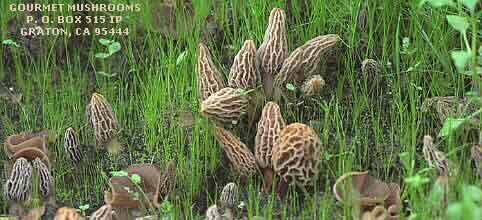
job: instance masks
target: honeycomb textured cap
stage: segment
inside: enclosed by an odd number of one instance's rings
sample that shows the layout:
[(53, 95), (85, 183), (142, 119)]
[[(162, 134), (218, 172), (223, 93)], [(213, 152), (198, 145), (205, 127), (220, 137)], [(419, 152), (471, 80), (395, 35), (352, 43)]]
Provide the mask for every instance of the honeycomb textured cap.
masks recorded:
[(235, 170), (242, 176), (248, 177), (254, 175), (257, 171), (257, 166), (254, 155), (252, 153), (246, 145), (240, 141), (240, 139), (230, 132), (220, 127), (216, 127), (215, 136), (218, 142), (222, 147), (227, 156)]
[(264, 107), (262, 111), (261, 117), (258, 123), (257, 127), (257, 131), (255, 139), (255, 156), (259, 166), (263, 169), (266, 168), (272, 168), (271, 157), (272, 159), (272, 150), (279, 137), (281, 131), (286, 125), (281, 113), (280, 107), (274, 102), (268, 102)]
[(270, 13), (268, 24), (264, 37), (263, 42), (257, 52), (257, 61), (261, 71), (265, 75), (269, 75), (274, 76), (278, 72), (282, 65), (284, 61), (288, 56), (289, 51), (288, 46), (286, 24), (286, 16), (284, 10), (278, 8), (274, 8)]
[(205, 220), (222, 220), (222, 217), (217, 206), (215, 205), (211, 205), (206, 211), (206, 216)]
[(205, 100), (211, 95), (216, 92), (225, 87), (225, 84), (222, 77), (221, 73), (214, 64), (212, 60), (211, 54), (208, 48), (204, 44), (200, 43), (199, 46), (197, 67), (198, 77), (197, 81), (198, 85), (198, 91), (201, 101)]
[(256, 87), (258, 81), (256, 67), (256, 47), (253, 40), (246, 40), (236, 56), (235, 56), (233, 64), (230, 71), (230, 75), (228, 85), (233, 88), (250, 89)]
[(300, 185), (308, 185), (318, 172), (321, 158), (321, 143), (320, 139), (313, 129), (304, 124), (298, 123), (293, 123), (282, 129), (277, 143), (273, 149), (272, 161), (275, 172), (288, 183), (294, 182)]
[(98, 93), (93, 93), (90, 102), (87, 106), (86, 113), (87, 111), (87, 116), (94, 130), (96, 140), (99, 145), (105, 145), (109, 143), (113, 139), (117, 136), (119, 130), (119, 126), (118, 121), (116, 115), (111, 106), (104, 96)]
[(321, 91), (325, 84), (325, 82), (321, 76), (319, 75), (315, 75), (311, 77), (303, 84), (302, 90), (303, 94), (305, 97), (309, 97), (314, 96), (320, 94)]
[(227, 87), (227, 88), (222, 89), (208, 97), (206, 100), (201, 103), (201, 113), (208, 118), (217, 122), (228, 123), (237, 123), (239, 120), (242, 114), (245, 114), (247, 110), (249, 102), (248, 97), (244, 94), (244, 90), (240, 89), (235, 89)]
[(425, 135), (423, 141), (423, 151), (424, 157), (427, 162), (429, 166), (437, 169), (440, 175), (445, 176), (449, 175), (449, 162), (445, 154), (441, 151), (437, 150), (433, 143), (433, 139), (430, 135)]
[(220, 199), (220, 207), (225, 208), (235, 208), (237, 202), (237, 198), (238, 188), (236, 184), (232, 182), (230, 183), (229, 183), (223, 188)]
[(80, 214), (78, 213), (76, 209), (67, 207), (63, 207), (59, 209), (58, 209), (55, 216), (54, 220), (80, 220), (81, 218)]
[(38, 158), (36, 158), (36, 159), (32, 161), (32, 163), (34, 170), (38, 173), (39, 179), (39, 186), (41, 194), (44, 198), (45, 198), (51, 195), (53, 190), (54, 180), (51, 174), (50, 170), (47, 165), (42, 162), (43, 161)]
[(109, 205), (104, 205), (97, 210), (90, 216), (89, 220), (116, 220), (116, 218), (114, 218), (114, 211), (113, 211), (111, 206)]
[(303, 45), (294, 50), (290, 55), (284, 62), (278, 75), (276, 76), (274, 81), (275, 87), (282, 88), (287, 82), (294, 81), (300, 83), (304, 82), (306, 78), (314, 75), (319, 69), (321, 56), (331, 48), (336, 45), (339, 39), (339, 35), (330, 34), (316, 37), (308, 41)]
[(160, 197), (161, 199), (165, 199), (169, 194), (175, 190), (176, 182), (176, 164), (174, 160), (172, 160), (167, 163), (166, 167), (160, 177), (160, 182), (159, 189)]
[(67, 154), (72, 161), (76, 162), (80, 162), (82, 159), (82, 154), (80, 149), (80, 145), (78, 141), (77, 135), (74, 129), (70, 127), (65, 131), (64, 138), (64, 149)]
[(30, 199), (32, 191), (32, 181), (33, 169), (31, 165), (26, 158), (18, 158), (15, 162), (12, 169), (10, 176), (7, 180), (4, 186), (4, 190), (5, 198), (12, 201), (26, 201)]

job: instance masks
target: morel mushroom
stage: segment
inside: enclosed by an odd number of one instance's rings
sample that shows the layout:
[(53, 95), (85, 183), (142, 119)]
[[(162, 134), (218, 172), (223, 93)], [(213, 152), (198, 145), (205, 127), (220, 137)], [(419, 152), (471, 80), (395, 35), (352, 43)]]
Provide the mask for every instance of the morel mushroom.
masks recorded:
[(388, 217), (387, 210), (382, 206), (377, 206), (372, 210), (364, 212), (361, 219), (364, 220), (387, 220), (387, 215)]
[(279, 138), (272, 151), (272, 162), (275, 173), (281, 177), (281, 178), (278, 188), (278, 196), (283, 199), (290, 183), (294, 183), (298, 185), (303, 186), (310, 184), (313, 178), (317, 175), (321, 158), (321, 143), (320, 139), (314, 130), (308, 126), (300, 123), (293, 123), (281, 130)]
[[(386, 183), (380, 181), (367, 174), (369, 172), (349, 172), (338, 178), (333, 187), (333, 191), (337, 200), (345, 204), (347, 203), (353, 205), (363, 213), (368, 211), (371, 212), (378, 206), (382, 206), (387, 210), (388, 220), (398, 220), (400, 216), (401, 201), (400, 196), (400, 188), (398, 184), (394, 183)], [(355, 219), (360, 217), (354, 216)]]
[(257, 59), (258, 68), (261, 73), (264, 88), (267, 96), (271, 97), (273, 86), (273, 79), (280, 69), (289, 52), (286, 25), (286, 16), (284, 10), (275, 7), (270, 13), (268, 24), (262, 43), (259, 48), (256, 55)]
[(255, 139), (255, 155), (257, 162), (263, 173), (264, 177), (264, 187), (263, 185), (264, 192), (268, 192), (271, 190), (273, 178), (273, 168), (271, 160), (272, 156), (272, 150), (279, 137), (280, 132), (285, 126), (285, 122), (281, 114), (279, 106), (274, 102), (268, 102), (264, 107), (259, 121), (257, 127), (257, 133)]
[(206, 216), (205, 220), (221, 220), (222, 218), (221, 213), (220, 215), (219, 210), (217, 206), (215, 205), (211, 205), (206, 211)]
[[(10, 159), (12, 159), (14, 154), (20, 151), (27, 149), (37, 149), (36, 152), (40, 151), (44, 154), (48, 154), (48, 130), (43, 130), (36, 133), (21, 133), (16, 135), (12, 135), (7, 138), (4, 146), (5, 152)], [(34, 158), (27, 158), (32, 160), (36, 158)]]
[(158, 203), (161, 203), (169, 194), (175, 190), (176, 182), (176, 164), (174, 160), (172, 160), (167, 163), (166, 167), (160, 177), (159, 190)]
[(220, 127), (216, 128), (215, 136), (218, 142), (222, 147), (227, 156), (235, 170), (242, 176), (247, 177), (251, 176), (257, 172), (257, 166), (256, 161), (254, 156), (247, 146), (243, 143), (242, 143), (240, 139), (230, 132)]
[(73, 128), (69, 127), (66, 131), (64, 137), (64, 148), (70, 159), (75, 162), (78, 162), (82, 160), (82, 155), (80, 149), (80, 145), (78, 141), (76, 132)]
[(201, 101), (203, 101), (216, 92), (224, 88), (225, 86), (222, 76), (220, 72), (215, 65), (212, 60), (211, 54), (208, 49), (204, 44), (200, 43), (199, 46), (198, 61), (197, 65), (198, 77), (197, 81), (198, 85), (198, 91)]
[(91, 125), (94, 129), (96, 140), (98, 145), (105, 146), (109, 152), (115, 154), (119, 153), (122, 149), (121, 144), (117, 141), (117, 137), (119, 130), (119, 126), (117, 118), (111, 106), (107, 100), (102, 95), (98, 93), (94, 93), (91, 98), (90, 102), (87, 106), (86, 112)]
[(437, 150), (433, 143), (433, 139), (431, 136), (427, 135), (423, 137), (423, 152), (425, 159), (428, 163), (430, 167), (432, 167), (436, 168), (439, 173), (440, 176), (448, 176), (449, 174), (449, 164), (448, 160), (443, 152)]
[(5, 197), (9, 200), (23, 202), (21, 201), (26, 201), (30, 199), (32, 190), (32, 177), (33, 169), (31, 165), (26, 158), (18, 158), (14, 164), (9, 178), (6, 182), (4, 188)]
[(238, 189), (236, 184), (232, 182), (230, 183), (228, 183), (223, 189), (220, 197), (220, 201), (219, 204), (220, 208), (225, 208), (234, 209), (236, 205), (237, 201), (237, 197)]
[(78, 213), (76, 209), (67, 207), (63, 207), (59, 209), (58, 209), (55, 216), (54, 220), (79, 220), (81, 219), (81, 215)]
[(482, 146), (480, 145), (474, 145), (471, 150), (471, 156), (474, 161), (480, 177), (482, 180)]
[(236, 124), (240, 119), (241, 115), (246, 113), (249, 101), (247, 97), (242, 89), (234, 89), (229, 87), (220, 90), (210, 96), (202, 102), (200, 112), (209, 118), (217, 122), (226, 123), (232, 123)]
[(234, 88), (247, 89), (255, 88), (257, 83), (256, 58), (256, 47), (253, 40), (247, 40), (239, 51), (235, 58), (230, 71), (230, 75), (228, 83), (229, 86)]
[(320, 93), (322, 89), (325, 84), (325, 82), (321, 76), (319, 75), (315, 75), (306, 81), (305, 82), (302, 88), (302, 91), (305, 97), (309, 97), (314, 96)]
[(93, 213), (91, 215), (89, 219), (90, 220), (116, 220), (114, 212), (112, 209), (113, 208), (109, 205), (105, 205), (101, 207)]
[(37, 173), (40, 178), (39, 179), (40, 189), (41, 195), (45, 198), (51, 195), (52, 194), (53, 186), (53, 178), (47, 165), (42, 162), (39, 158), (36, 158), (32, 163), (34, 169)]

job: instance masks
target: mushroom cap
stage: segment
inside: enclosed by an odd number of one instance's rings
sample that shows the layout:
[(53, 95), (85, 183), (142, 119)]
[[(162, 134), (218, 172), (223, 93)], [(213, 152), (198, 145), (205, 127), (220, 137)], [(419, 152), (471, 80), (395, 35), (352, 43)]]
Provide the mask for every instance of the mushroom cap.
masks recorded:
[(159, 205), (169, 194), (175, 190), (177, 176), (176, 175), (176, 163), (173, 159), (167, 163), (167, 164), (160, 177), (159, 192), (158, 201)]
[(86, 111), (88, 119), (92, 127), (93, 127), (96, 139), (98, 145), (106, 145), (114, 139), (117, 135), (119, 131), (119, 124), (116, 115), (111, 106), (104, 96), (98, 93), (93, 93), (90, 102), (87, 106)]
[(388, 209), (388, 215), (393, 217), (399, 215), (401, 205), (400, 194), (400, 188), (398, 184), (394, 183), (387, 183), (379, 181), (368, 174), (368, 170), (364, 172), (350, 172), (339, 177), (333, 187), (333, 191), (337, 200), (343, 203), (353, 203), (358, 206), (363, 211), (371, 210), (377, 206), (382, 206)]
[(286, 25), (286, 15), (283, 9), (277, 8), (273, 8), (270, 13), (268, 21), (268, 25), (264, 36), (263, 41), (257, 52), (257, 58), (259, 66), (261, 71), (265, 77), (269, 75), (272, 76), (276, 75), (281, 67), (284, 61), (288, 56), (289, 51), (288, 44)]
[(317, 175), (321, 158), (321, 143), (320, 139), (314, 130), (310, 127), (304, 124), (298, 123), (292, 123), (281, 130), (279, 138), (273, 149), (272, 156), (272, 161), (275, 172), (288, 183), (292, 183), (293, 182), (299, 185), (308, 185), (316, 175)]
[(286, 125), (281, 113), (280, 107), (274, 102), (267, 102), (262, 111), (260, 119), (257, 126), (257, 131), (255, 139), (255, 156), (258, 164), (262, 169), (267, 168), (272, 168), (272, 164), (271, 160), (272, 156), (272, 150), (275, 144), (278, 140), (281, 131)]
[(220, 198), (220, 205), (219, 203), (220, 208), (231, 208), (231, 209), (236, 207), (237, 199), (238, 188), (236, 184), (233, 182), (229, 182), (223, 189)]
[(7, 180), (4, 186), (4, 192), (5, 196), (8, 200), (17, 201), (26, 201), (30, 199), (32, 191), (32, 180), (31, 182), (32, 177), (33, 169), (31, 165), (27, 159), (23, 158), (18, 158), (15, 162), (13, 166), (11, 171), (10, 176)]
[(305, 97), (316, 96), (314, 95), (320, 94), (320, 93), (322, 89), (325, 84), (325, 82), (323, 79), (320, 75), (314, 75), (306, 81), (305, 82), (302, 88), (302, 91)]
[(79, 220), (81, 219), (81, 215), (78, 213), (76, 209), (67, 207), (63, 207), (59, 209), (58, 209), (55, 216), (54, 220)]
[(205, 220), (222, 220), (222, 217), (217, 206), (215, 205), (211, 205), (206, 211), (206, 216)]
[(249, 102), (248, 98), (244, 93), (243, 95), (244, 90), (240, 89), (235, 89), (227, 87), (220, 90), (214, 93), (201, 103), (201, 113), (210, 119), (214, 120), (215, 122), (228, 123), (237, 123), (240, 119), (240, 118), (247, 110)]
[(235, 57), (230, 71), (230, 75), (228, 85), (233, 88), (247, 89), (251, 89), (256, 87), (258, 79), (257, 75), (256, 64), (256, 48), (255, 44), (253, 40), (246, 40), (236, 56)]
[(206, 99), (214, 93), (225, 87), (225, 84), (220, 71), (219, 71), (214, 63), (213, 63), (211, 54), (207, 46), (200, 42), (199, 46), (197, 68), (198, 76), (197, 81), (198, 87), (198, 91), (201, 102)]
[(69, 156), (70, 159), (75, 162), (78, 162), (82, 160), (82, 154), (80, 149), (80, 145), (78, 141), (77, 135), (74, 129), (70, 127), (66, 129), (64, 136), (64, 149)]
[(114, 211), (113, 211), (111, 206), (107, 204), (101, 207), (93, 213), (91, 215), (89, 219), (90, 220), (113, 220), (117, 219), (113, 216), (115, 216)]
[[(25, 149), (36, 149), (41, 152), (46, 156), (48, 153), (48, 130), (44, 130), (34, 133), (22, 133), (14, 135), (8, 136), (5, 142), (4, 147), (5, 152), (8, 157), (12, 159), (16, 153)], [(23, 157), (29, 157), (30, 161), (36, 158), (30, 158), (31, 155), (28, 153)]]
[(54, 182), (54, 180), (51, 174), (49, 167), (42, 161), (38, 158), (36, 158), (36, 159), (32, 161), (32, 164), (34, 169), (38, 174), (40, 178), (39, 179), (40, 189), (41, 195), (45, 198), (49, 197), (53, 192)]
[(243, 143), (242, 143), (240, 139), (230, 132), (220, 127), (216, 127), (215, 136), (218, 142), (222, 147), (232, 165), (238, 173), (244, 176), (248, 177), (254, 175), (257, 171), (257, 166), (256, 161), (254, 156), (247, 146)]
[(426, 160), (430, 167), (433, 167), (437, 169), (440, 175), (449, 175), (449, 162), (445, 154), (442, 152), (436, 149), (435, 145), (433, 143), (433, 139), (430, 135), (425, 135), (423, 141), (423, 152), (425, 160)]

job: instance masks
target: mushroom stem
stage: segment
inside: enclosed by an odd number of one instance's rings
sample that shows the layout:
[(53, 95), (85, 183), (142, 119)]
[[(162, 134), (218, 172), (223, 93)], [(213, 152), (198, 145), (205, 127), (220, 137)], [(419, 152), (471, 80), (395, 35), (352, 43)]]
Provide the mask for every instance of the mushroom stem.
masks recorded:
[(285, 197), (288, 190), (289, 183), (287, 182), (282, 178), (281, 178), (279, 183), (277, 192), (278, 194), (279, 199), (283, 201)]
[(262, 170), (264, 178), (263, 190), (266, 194), (267, 193), (271, 192), (273, 183), (273, 180), (274, 172), (272, 168), (265, 168)]

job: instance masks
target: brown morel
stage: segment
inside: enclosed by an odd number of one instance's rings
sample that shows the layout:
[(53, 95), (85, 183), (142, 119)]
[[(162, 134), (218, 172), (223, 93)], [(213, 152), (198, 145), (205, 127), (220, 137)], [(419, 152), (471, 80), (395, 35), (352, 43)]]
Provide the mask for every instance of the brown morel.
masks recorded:
[(59, 209), (58, 209), (55, 216), (54, 220), (79, 220), (81, 219), (81, 215), (78, 213), (76, 209), (67, 207), (63, 207)]
[(245, 177), (249, 177), (253, 175), (257, 172), (257, 166), (256, 161), (254, 156), (247, 146), (237, 137), (229, 131), (217, 126), (215, 136), (218, 142), (222, 147), (233, 167), (241, 176)]
[(471, 154), (472, 160), (474, 160), (478, 174), (482, 180), (482, 146), (480, 145), (474, 145), (471, 150)]
[(201, 104), (201, 108), (200, 112), (208, 118), (218, 123), (237, 124), (243, 114), (245, 114), (247, 110), (249, 101), (247, 96), (242, 89), (235, 89), (227, 87), (216, 92), (210, 96), (205, 100)]
[(76, 162), (80, 162), (82, 159), (82, 154), (80, 149), (80, 145), (78, 141), (77, 135), (74, 129), (70, 127), (66, 130), (64, 137), (64, 149), (67, 154), (72, 161)]
[(257, 127), (257, 131), (255, 139), (255, 156), (258, 164), (263, 174), (264, 178), (264, 182), (263, 189), (266, 193), (271, 191), (274, 173), (273, 172), (273, 168), (271, 160), (272, 156), (272, 150), (279, 137), (281, 131), (286, 125), (281, 113), (279, 106), (274, 102), (268, 102), (264, 107), (259, 121)]
[(197, 81), (200, 99), (200, 101), (203, 101), (216, 92), (224, 88), (225, 84), (220, 71), (216, 67), (212, 60), (211, 54), (208, 48), (204, 44), (200, 43), (199, 46), (197, 68), (198, 76)]
[(318, 174), (321, 157), (321, 143), (320, 139), (314, 130), (308, 126), (300, 123), (293, 123), (281, 130), (279, 138), (272, 151), (272, 162), (275, 173), (281, 177), (278, 187), (278, 195), (280, 199), (284, 199), (289, 184), (295, 184), (303, 187), (312, 183), (314, 177)]
[(43, 161), (38, 158), (36, 158), (36, 159), (32, 161), (32, 164), (34, 169), (37, 173), (39, 177), (39, 187), (42, 197), (46, 198), (52, 195), (54, 183), (54, 180), (48, 167)]
[(247, 90), (248, 89), (254, 89), (257, 85), (258, 79), (256, 67), (256, 47), (253, 40), (246, 40), (236, 56), (233, 63), (230, 71), (230, 75), (228, 85), (233, 88), (238, 88)]
[(321, 76), (319, 75), (315, 75), (306, 80), (302, 87), (303, 96), (308, 97), (314, 96), (320, 94), (321, 91), (325, 84), (325, 82)]
[(112, 108), (110, 104), (105, 98), (105, 97), (98, 93), (94, 93), (88, 105), (86, 110), (88, 119), (92, 127), (93, 127), (98, 147), (99, 146), (105, 146), (110, 153), (117, 154), (121, 152), (122, 148), (121, 144), (117, 141), (117, 136), (119, 132), (119, 124), (115, 113)]
[(4, 186), (4, 190), (5, 198), (8, 200), (19, 202), (23, 202), (28, 200), (31, 198), (32, 190), (32, 183), (33, 169), (31, 165), (27, 159), (21, 157), (16, 160), (11, 171), (10, 177), (7, 180)]
[(448, 176), (449, 174), (449, 162), (445, 154), (441, 151), (437, 150), (433, 143), (433, 139), (431, 136), (427, 135), (423, 137), (423, 152), (425, 159), (428, 163), (430, 167), (436, 168), (439, 173), (440, 176)]

